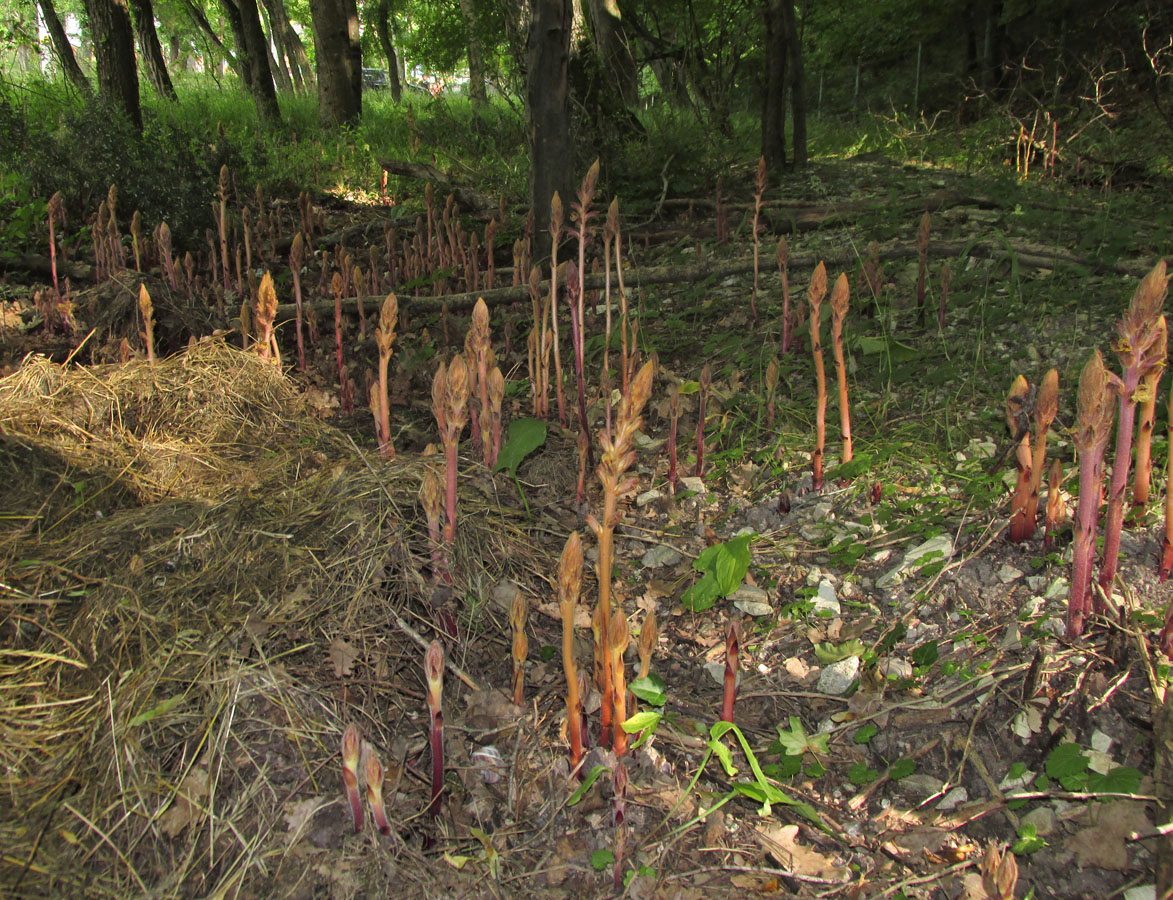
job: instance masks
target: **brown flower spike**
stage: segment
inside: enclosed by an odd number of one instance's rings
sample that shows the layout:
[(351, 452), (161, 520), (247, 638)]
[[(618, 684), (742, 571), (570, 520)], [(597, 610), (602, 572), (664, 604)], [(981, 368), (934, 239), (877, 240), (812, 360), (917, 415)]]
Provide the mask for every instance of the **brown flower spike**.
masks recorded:
[(812, 489), (816, 491), (821, 490), (823, 485), (823, 460), (825, 448), (825, 424), (827, 397), (824, 364), (820, 335), (821, 319), (820, 308), (827, 291), (827, 276), (824, 263), (820, 262), (815, 270), (808, 288), (809, 320), (811, 342), (816, 374), (816, 445), (812, 457)]

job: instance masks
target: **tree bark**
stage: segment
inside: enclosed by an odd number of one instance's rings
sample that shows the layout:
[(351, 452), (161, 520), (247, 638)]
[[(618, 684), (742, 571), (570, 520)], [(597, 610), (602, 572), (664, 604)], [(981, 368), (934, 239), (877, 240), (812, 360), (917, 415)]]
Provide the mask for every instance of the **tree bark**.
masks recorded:
[(785, 19), (781, 8), (791, 0), (765, 0), (764, 15), (766, 36), (764, 49), (765, 63), (763, 101), (761, 124), (761, 153), (770, 169), (776, 171), (786, 165), (786, 144), (785, 123), (786, 113), (785, 78), (789, 45), (785, 31)]
[(247, 82), (247, 77), (240, 59), (229, 51), (210, 23), (200, 7), (192, 0), (182, 0), (183, 6), (197, 28), (228, 64), (243, 82)]
[(311, 10), (316, 49), (316, 70), (319, 100), (319, 118), (326, 127), (356, 124), (362, 113), (362, 57), (359, 39), (359, 20), (355, 0), (311, 0)]
[(130, 0), (140, 52), (148, 78), (156, 92), (159, 96), (169, 100), (178, 100), (177, 95), (167, 70), (155, 25), (153, 6), (151, 0)]
[(806, 118), (805, 79), (801, 36), (797, 26), (793, 2), (788, 1), (781, 4), (785, 35), (789, 45), (788, 61), (789, 67), (793, 141), (793, 159), (796, 166), (805, 165), (808, 159)]
[(93, 89), (78, 63), (71, 44), (51, 0), (38, 0), (38, 5), (52, 44), (53, 49), (65, 76), (84, 97), (92, 96)]
[(265, 32), (271, 39), (265, 43), (271, 72), (272, 72), (277, 92), (291, 92), (293, 88), (293, 79), (284, 49), (284, 43), (282, 35), (274, 27), (271, 16), (263, 2), (258, 5), (258, 10)]
[(606, 7), (605, 0), (587, 0), (586, 5), (596, 52), (602, 64), (604, 73), (610, 78), (627, 109), (636, 107), (639, 100), (637, 67), (630, 48), (630, 44), (621, 20), (610, 14)]
[(261, 122), (266, 125), (280, 125), (281, 117), (272, 72), (269, 65), (268, 41), (262, 29), (256, 0), (222, 0), (223, 8), (228, 18), (236, 40), (242, 78), (253, 99)]
[(396, 104), (400, 101), (402, 94), (402, 85), (400, 77), (399, 62), (391, 38), (390, 22), (391, 18), (391, 0), (379, 0), (376, 10), (375, 21), (376, 33), (387, 62), (392, 98)]
[(566, 208), (573, 197), (572, 174), (574, 147), (571, 135), (568, 99), (568, 67), (572, 12), (570, 0), (531, 0), (531, 21), (527, 50), (527, 103), (530, 132), (530, 198), (535, 217), (535, 259), (546, 257), (549, 245), (550, 201), (557, 190)]
[(485, 69), (483, 45), (479, 28), (479, 19), (474, 0), (460, 0), (460, 7), (467, 34), (467, 56), (469, 68), (469, 96), (475, 106), (482, 106), (487, 103), (487, 96), (485, 82), (486, 69)]
[(312, 70), (304, 44), (291, 22), (282, 0), (264, 0), (265, 6), (269, 13), (274, 35), (280, 35), (295, 89), (304, 90), (312, 78)]
[(92, 34), (97, 68), (99, 97), (124, 113), (137, 131), (142, 132), (142, 118), (134, 49), (134, 37), (130, 14), (125, 0), (85, 0), (85, 7)]

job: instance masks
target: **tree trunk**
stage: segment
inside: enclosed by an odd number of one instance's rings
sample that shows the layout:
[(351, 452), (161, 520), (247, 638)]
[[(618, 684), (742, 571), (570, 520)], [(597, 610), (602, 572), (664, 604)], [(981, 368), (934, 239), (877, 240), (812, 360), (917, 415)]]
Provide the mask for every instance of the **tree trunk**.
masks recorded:
[(265, 43), (270, 67), (274, 79), (277, 92), (293, 92), (293, 80), (284, 50), (284, 43), (282, 34), (275, 29), (270, 14), (262, 2), (258, 7), (263, 27), (271, 39)]
[(84, 4), (92, 35), (97, 68), (99, 96), (125, 114), (137, 131), (143, 131), (139, 89), (135, 60), (133, 27), (126, 0), (85, 0)]
[(54, 52), (57, 57), (63, 73), (81, 94), (87, 97), (92, 95), (92, 87), (78, 64), (71, 44), (51, 0), (37, 0), (40, 11), (51, 40)]
[(261, 25), (256, 0), (222, 0), (224, 10), (227, 15), (237, 43), (237, 51), (240, 58), (242, 77), (254, 100), (260, 121), (265, 125), (279, 125), (281, 118), (272, 72), (269, 65), (268, 42)]
[(483, 106), (487, 101), (485, 82), (485, 67), (483, 46), (479, 28), (478, 14), (473, 0), (460, 0), (460, 7), (467, 34), (467, 56), (469, 68), (469, 96), (475, 106)]
[[(182, 4), (192, 21), (203, 36), (216, 50), (243, 82), (247, 83), (246, 74), (239, 58), (230, 52), (211, 25), (200, 6), (192, 0), (182, 0)], [(210, 61), (206, 57), (202, 57), (206, 71), (211, 68)]]
[(610, 14), (606, 8), (605, 0), (587, 0), (586, 5), (596, 51), (604, 72), (611, 79), (626, 108), (633, 109), (638, 105), (639, 98), (637, 69), (630, 47), (630, 43), (621, 20)]
[(390, 21), (391, 17), (391, 5), (390, 0), (379, 0), (376, 10), (375, 23), (377, 36), (387, 61), (392, 99), (396, 104), (401, 100), (402, 91), (398, 58), (391, 39)]
[(362, 57), (359, 39), (359, 21), (355, 0), (311, 0), (311, 10), (316, 49), (316, 70), (319, 100), (319, 118), (326, 127), (358, 123), (362, 110)]
[(295, 87), (299, 90), (305, 89), (312, 78), (312, 70), (304, 44), (290, 20), (282, 0), (264, 0), (273, 28), (274, 34), (280, 34)]
[(785, 77), (789, 44), (785, 30), (785, 21), (781, 7), (791, 0), (766, 0), (764, 11), (766, 37), (764, 49), (765, 63), (762, 117), (761, 153), (770, 169), (776, 171), (786, 165), (786, 145), (785, 122), (786, 114)]
[(804, 66), (802, 52), (802, 38), (797, 26), (793, 2), (786, 0), (781, 5), (785, 36), (789, 45), (788, 62), (790, 74), (790, 84), (793, 142), (793, 160), (796, 165), (805, 165), (808, 159), (807, 140)]
[(149, 79), (155, 91), (160, 97), (170, 100), (178, 100), (177, 95), (167, 70), (155, 25), (154, 12), (151, 0), (130, 0), (140, 53)]
[(530, 0), (531, 20), (527, 50), (527, 102), (530, 131), (530, 198), (535, 217), (535, 260), (547, 256), (549, 244), (550, 201), (555, 191), (559, 192), (565, 208), (573, 197), (572, 176), (574, 145), (571, 137), (568, 98), (568, 65), (572, 15), (571, 0)]

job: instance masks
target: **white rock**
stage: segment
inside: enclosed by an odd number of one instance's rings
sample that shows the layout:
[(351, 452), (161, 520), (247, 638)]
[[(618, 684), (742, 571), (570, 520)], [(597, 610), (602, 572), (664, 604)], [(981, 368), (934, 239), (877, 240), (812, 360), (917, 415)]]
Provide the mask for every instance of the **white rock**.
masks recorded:
[(907, 573), (932, 554), (934, 559), (946, 560), (952, 556), (954, 548), (952, 540), (948, 534), (942, 534), (928, 540), (908, 551), (900, 564), (881, 577), (877, 582), (877, 587), (884, 589), (894, 586), (902, 580)]
[(816, 596), (813, 601), (813, 611), (817, 613), (829, 613), (833, 615), (840, 615), (841, 607), (834, 588), (829, 580), (824, 579), (819, 582)]
[(1123, 896), (1124, 900), (1156, 900), (1156, 884), (1149, 884), (1133, 887), (1125, 890)]
[(860, 657), (851, 656), (825, 667), (820, 674), (817, 688), (820, 692), (834, 696), (840, 696), (845, 693), (858, 675), (860, 667)]
[(702, 478), (691, 476), (686, 476), (679, 479), (681, 487), (685, 490), (693, 492), (698, 495), (703, 495), (707, 493), (707, 489)]
[(1039, 806), (1026, 813), (1022, 818), (1023, 824), (1033, 824), (1038, 835), (1045, 836), (1053, 832), (1055, 828), (1055, 814), (1051, 809), (1045, 806)]
[(937, 809), (941, 811), (951, 811), (968, 800), (968, 793), (965, 787), (958, 786), (948, 791), (937, 805)]
[(1097, 728), (1093, 732), (1090, 739), (1090, 745), (1092, 749), (1100, 752), (1107, 753), (1114, 742), (1112, 738)]
[(641, 559), (641, 564), (646, 568), (655, 568), (674, 565), (681, 561), (682, 557), (680, 552), (666, 545), (658, 544), (646, 550)]
[(639, 494), (636, 498), (636, 503), (637, 507), (643, 507), (653, 502), (662, 498), (664, 494), (659, 490), (654, 488)]
[(767, 592), (758, 587), (742, 584), (729, 596), (735, 607), (747, 615), (758, 617), (769, 615), (773, 612)]
[(1008, 563), (1004, 563), (998, 570), (997, 577), (1003, 584), (1007, 584), (1017, 580), (1023, 576), (1023, 572)]
[(911, 678), (913, 674), (913, 668), (910, 662), (903, 659), (892, 657), (886, 657), (879, 660), (877, 667), (877, 671), (886, 678), (899, 680)]

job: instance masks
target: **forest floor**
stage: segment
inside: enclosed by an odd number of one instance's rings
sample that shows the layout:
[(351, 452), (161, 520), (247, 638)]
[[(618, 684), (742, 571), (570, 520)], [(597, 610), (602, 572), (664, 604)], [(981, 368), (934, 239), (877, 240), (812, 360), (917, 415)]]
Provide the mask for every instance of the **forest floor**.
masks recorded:
[[(824, 161), (767, 195), (757, 323), (752, 314), (752, 170), (731, 178), (728, 243), (716, 242), (711, 202), (664, 202), (654, 223), (629, 228), (623, 265), (643, 355), (655, 350), (659, 364), (617, 536), (614, 593), (636, 632), (653, 610), (660, 626), (650, 670), (664, 683), (656, 731), (620, 762), (598, 744), (597, 693), (587, 698), (589, 787), (569, 772), (556, 577), (566, 535), (579, 530), (587, 553), (580, 625), (595, 603), (597, 549), (584, 515), (601, 507), (596, 479), (576, 503), (577, 431), (556, 425), (511, 477), (485, 469), (464, 441), (452, 585), (437, 584), (419, 493), (427, 443), (438, 441), (429, 401), (434, 361), (460, 351), (469, 316), (406, 301), (392, 364), (393, 462), (377, 452), (370, 415), (340, 411), (331, 322), (299, 373), (288, 321), (279, 328), (286, 371), (239, 349), (240, 334), (205, 301), (203, 332), (157, 272), (148, 276), (166, 357), (155, 366), (142, 359), (135, 312), (141, 275), (125, 269), (99, 285), (74, 283), (73, 332), (47, 335), (32, 298), (49, 283), (12, 272), (0, 288), (0, 781), (0, 887), (11, 897), (420, 897), (919, 897), (1152, 897), (1153, 825), (1153, 724), (1169, 668), (1154, 643), (1171, 590), (1156, 580), (1165, 478), (1126, 529), (1113, 616), (1076, 643), (1063, 637), (1071, 524), (1019, 544), (1005, 538), (1015, 458), (1007, 454), (1006, 393), (1018, 373), (1036, 385), (1055, 366), (1061, 393), (1047, 453), (1063, 462), (1062, 501), (1073, 513), (1077, 484), (1070, 436), (1079, 371), (1093, 347), (1105, 351), (1137, 282), (1170, 247), (1169, 217), (1139, 193), (1061, 189), (867, 161)], [(812, 490), (816, 386), (805, 318), (788, 353), (781, 346), (782, 293), (773, 243), (788, 232), (792, 305), (799, 311), (815, 260), (848, 274), (855, 302), (844, 329), (855, 460), (842, 468), (831, 340), (823, 338), (829, 385), (827, 482)], [(350, 722), (382, 759), (393, 836), (354, 830), (342, 785), (341, 737)], [(507, 381), (507, 420), (531, 414), (525, 350), (529, 300), (492, 305), (493, 346)], [(428, 816), (430, 756), (420, 640), (441, 639), (450, 664), (443, 691), (446, 777), (437, 816)], [(708, 608), (685, 608), (702, 553), (716, 544), (749, 550), (743, 579)], [(524, 705), (511, 703), (509, 606), (519, 590), (530, 607)], [(327, 232), (366, 221), (381, 253), (387, 207), (323, 197)], [(720, 730), (726, 630), (735, 620), (743, 632), (733, 733)], [(932, 218), (926, 323), (916, 312), (916, 230), (926, 205)], [(680, 388), (680, 489), (668, 485), (669, 386)], [(861, 303), (856, 274), (877, 240), (884, 290)], [(696, 478), (697, 383), (710, 365), (703, 478)], [(376, 356), (351, 315), (345, 329), (355, 379)], [(587, 315), (587, 368), (601, 366), (603, 316)], [(622, 822), (616, 826), (615, 766), (627, 767)], [(586, 387), (593, 428), (604, 419), (598, 384)], [(1153, 456), (1162, 470), (1168, 452), (1163, 411)], [(939, 321), (941, 263), (949, 260), (952, 283)], [(652, 266), (681, 272), (674, 280), (640, 283)], [(589, 667), (590, 629), (580, 628), (577, 658)], [(780, 372), (772, 403), (765, 384), (771, 359)], [(1014, 853), (1014, 873), (991, 849)]]

